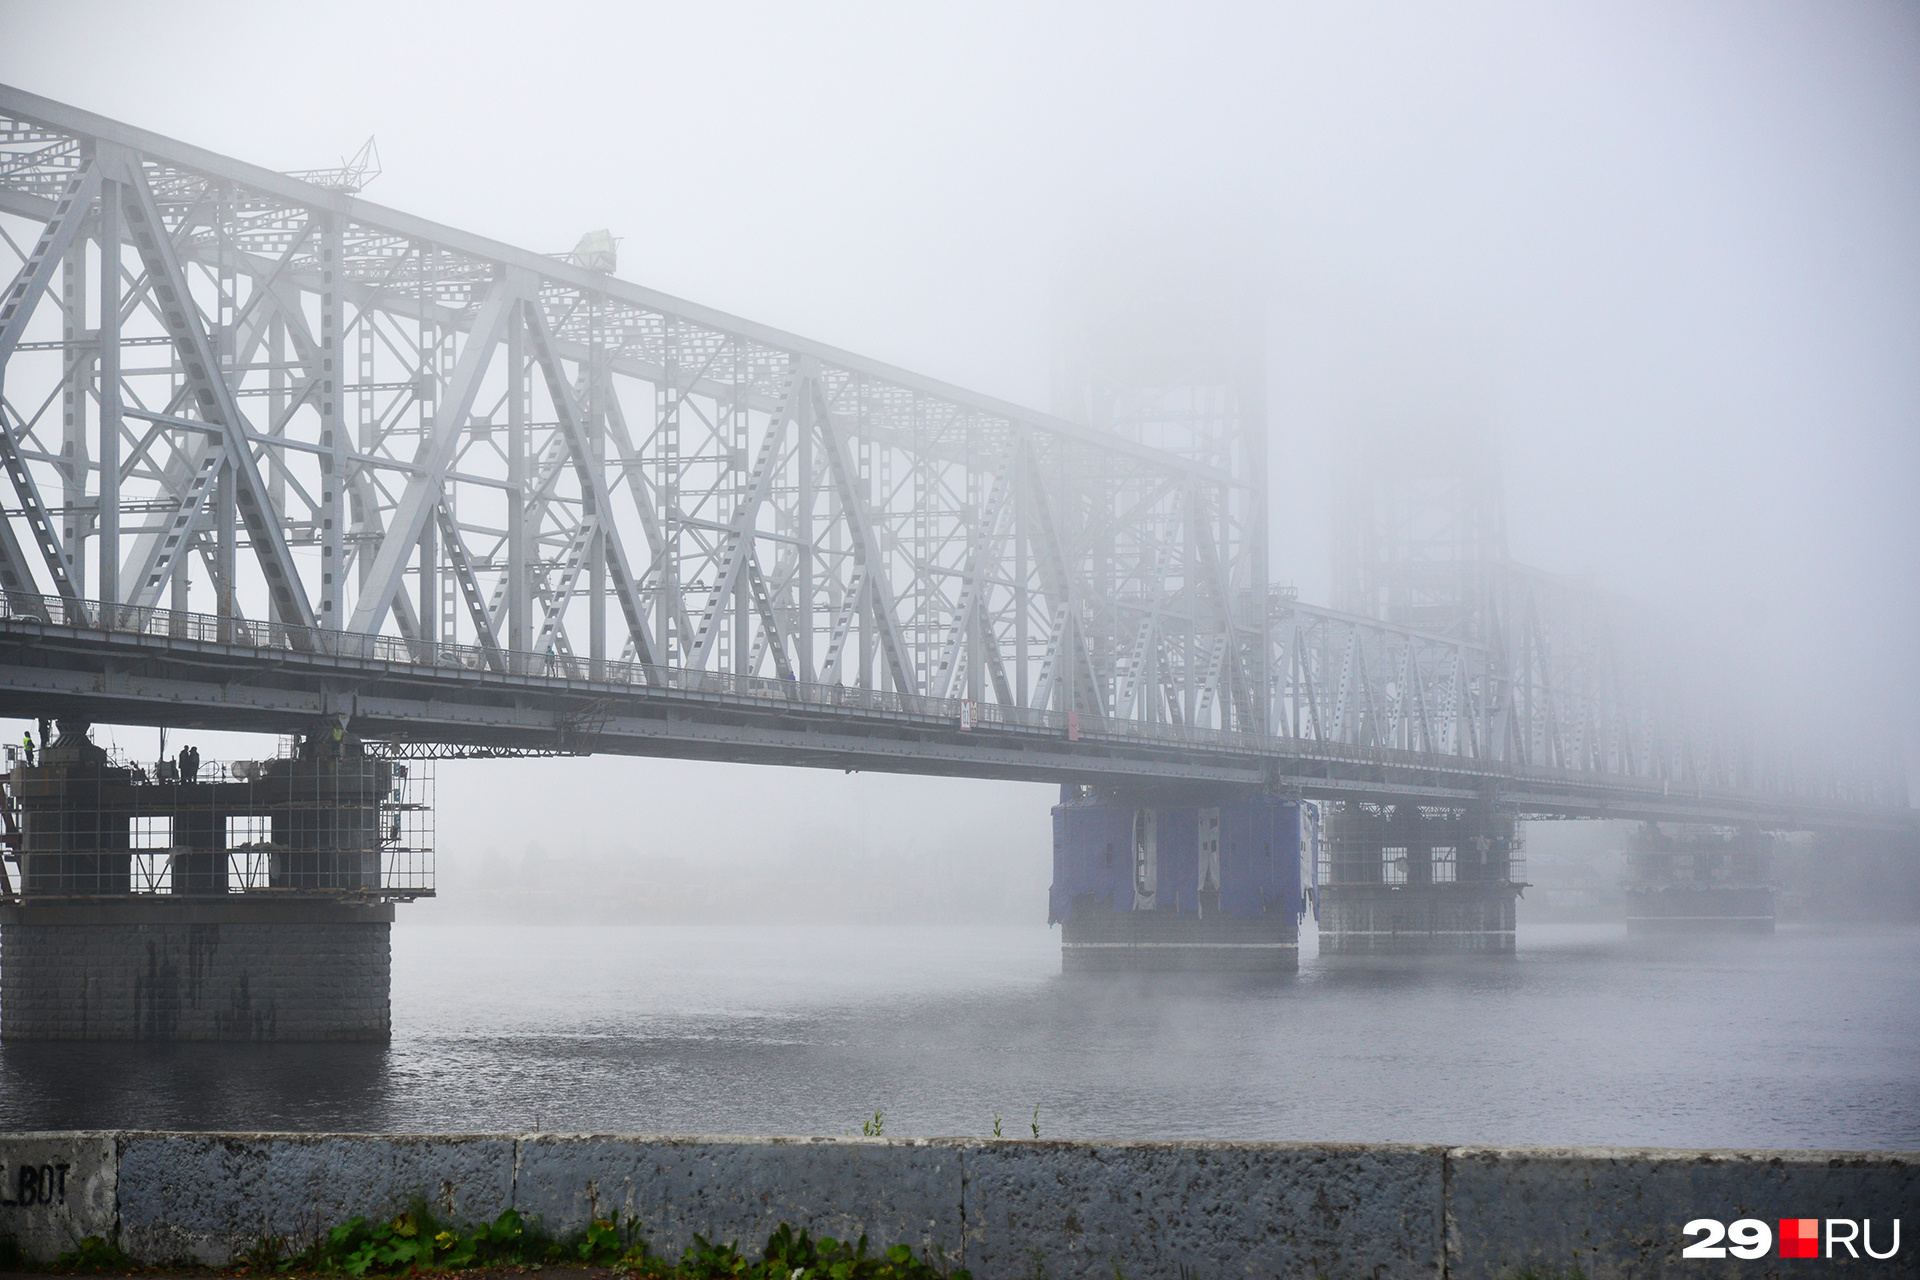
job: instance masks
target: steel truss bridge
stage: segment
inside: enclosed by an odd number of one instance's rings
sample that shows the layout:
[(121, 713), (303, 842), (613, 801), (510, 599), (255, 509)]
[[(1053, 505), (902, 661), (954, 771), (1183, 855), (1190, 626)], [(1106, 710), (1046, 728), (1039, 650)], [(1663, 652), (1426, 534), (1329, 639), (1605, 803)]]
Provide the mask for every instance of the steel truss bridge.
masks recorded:
[(361, 200), (359, 166), (283, 175), (8, 88), (0, 88), (0, 235), (19, 263), (0, 305), (0, 461), (8, 472), (0, 530), (0, 713), (289, 733), (344, 717), (357, 734), (474, 752), (594, 751), (1085, 783), (1191, 782), (1265, 787), (1311, 797), (1503, 804), (1528, 813), (1910, 830), (1905, 780), (1894, 762), (1764, 738), (1658, 678), (1666, 656), (1613, 633), (1617, 615), (1589, 591), (1480, 553), (1400, 566), (1405, 608), (1362, 583), (1344, 612), (1304, 605), (1268, 582), (1263, 412), (1257, 366), (1206, 360), (1090, 384), (1086, 425), (980, 395), (618, 280), (604, 244), (557, 256), (523, 251)]

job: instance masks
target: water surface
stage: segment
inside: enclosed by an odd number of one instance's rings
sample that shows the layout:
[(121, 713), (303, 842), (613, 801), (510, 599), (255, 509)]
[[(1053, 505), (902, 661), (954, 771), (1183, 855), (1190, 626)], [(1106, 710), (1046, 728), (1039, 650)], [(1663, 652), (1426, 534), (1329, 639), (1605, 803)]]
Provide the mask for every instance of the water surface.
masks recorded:
[(1358, 963), (1306, 958), (1298, 975), (1280, 979), (1062, 978), (1056, 932), (1041, 928), (526, 927), (401, 924), (395, 927), (392, 1045), (7, 1045), (0, 1048), (0, 1126), (396, 1131), (528, 1130), (671, 1133), (846, 1133), (879, 1108), (889, 1135), (987, 1135), (997, 1112), (1008, 1134), (1027, 1134), (1037, 1104), (1044, 1136), (1920, 1149), (1920, 930), (1785, 932), (1771, 939), (1631, 940), (1615, 926), (1523, 926), (1518, 957)]

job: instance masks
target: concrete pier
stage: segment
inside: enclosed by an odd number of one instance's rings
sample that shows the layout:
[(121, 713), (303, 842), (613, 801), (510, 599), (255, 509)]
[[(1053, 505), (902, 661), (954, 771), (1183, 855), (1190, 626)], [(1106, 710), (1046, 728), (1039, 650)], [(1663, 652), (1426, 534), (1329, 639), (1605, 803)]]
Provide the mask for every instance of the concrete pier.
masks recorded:
[(14, 830), (19, 889), (0, 894), (0, 1037), (9, 1040), (384, 1040), (389, 1037), (390, 933), (394, 900), (431, 892), (429, 856), (404, 818), (423, 816), (431, 805), (403, 798), (408, 767), (374, 755), (343, 733), (310, 736), (293, 755), (200, 768), (196, 757), (146, 767), (115, 758), (92, 741), (87, 724), (62, 720), (58, 739), (6, 775), (7, 824)]
[(1517, 840), (1513, 816), (1489, 810), (1427, 810), (1412, 804), (1381, 806), (1347, 803), (1330, 812), (1326, 818), (1324, 876), (1318, 891), (1319, 944), (1324, 955), (1416, 954), (1454, 952), (1512, 953), (1515, 946), (1516, 901), (1524, 886), (1517, 874)]
[(1298, 929), (1302, 911), (1302, 849), (1311, 854), (1318, 817), (1313, 807), (1254, 793), (1103, 790), (1067, 787), (1054, 811), (1054, 874), (1048, 922), (1062, 925), (1062, 966), (1064, 972), (1177, 971), (1290, 972), (1298, 968)]
[(1629, 849), (1630, 879), (1625, 892), (1630, 933), (1774, 933), (1776, 920), (1775, 887), (1771, 881), (1773, 837), (1760, 831), (1688, 826), (1669, 831), (1649, 822), (1636, 832)]
[(233, 898), (176, 899), (157, 895), (118, 899), (32, 900), (0, 907), (0, 1033), (7, 1040), (177, 1040), (384, 1041), (390, 1038), (390, 932), (393, 904)]

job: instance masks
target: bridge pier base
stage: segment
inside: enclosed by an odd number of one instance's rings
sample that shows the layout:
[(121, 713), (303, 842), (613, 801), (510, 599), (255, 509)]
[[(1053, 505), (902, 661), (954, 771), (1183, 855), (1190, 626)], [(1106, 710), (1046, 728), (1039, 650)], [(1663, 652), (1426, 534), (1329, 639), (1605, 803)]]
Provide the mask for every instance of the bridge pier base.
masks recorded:
[(390, 903), (183, 899), (151, 896), (117, 900), (30, 900), (0, 908), (0, 1037), (6, 1040), (197, 1041), (386, 1041), (390, 1036)]
[(1516, 901), (1524, 885), (1519, 879), (1516, 830), (1513, 816), (1489, 810), (1430, 811), (1411, 804), (1380, 806), (1346, 803), (1328, 816), (1318, 902), (1319, 940), (1322, 955), (1426, 954), (1463, 952), (1510, 953), (1515, 949)]
[(1054, 811), (1054, 874), (1048, 921), (1062, 925), (1062, 972), (1202, 971), (1207, 972), (1291, 972), (1297, 968), (1303, 830), (1310, 850), (1316, 812), (1295, 802), (1244, 792), (1068, 788)]
[(308, 737), (294, 756), (199, 769), (197, 758), (145, 768), (112, 756), (93, 742), (85, 722), (62, 720), (59, 739), (6, 776), (6, 822), (13, 834), (19, 889), (0, 898), (0, 1040), (386, 1040), (389, 1036), (390, 934), (394, 898), (432, 892), (411, 820), (429, 811), (408, 788), (408, 770), (343, 737)]
[(1775, 931), (1776, 903), (1771, 877), (1772, 837), (1756, 829), (1738, 830), (1686, 826), (1671, 834), (1648, 822), (1634, 836), (1630, 849), (1632, 879), (1626, 890), (1628, 928), (1631, 933), (1725, 933), (1770, 934)]

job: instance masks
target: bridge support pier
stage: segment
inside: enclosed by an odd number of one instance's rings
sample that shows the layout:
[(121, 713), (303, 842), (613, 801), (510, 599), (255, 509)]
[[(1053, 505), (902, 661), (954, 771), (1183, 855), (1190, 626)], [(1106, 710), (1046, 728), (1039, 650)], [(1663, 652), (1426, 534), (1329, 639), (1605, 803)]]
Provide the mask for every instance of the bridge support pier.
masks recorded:
[(0, 902), (0, 1038), (8, 1040), (384, 1040), (389, 1037), (390, 931), (394, 899), (431, 889), (408, 879), (400, 813), (425, 807), (402, 802), (394, 763), (367, 753), (357, 741), (308, 738), (297, 755), (180, 775), (170, 762), (149, 770), (113, 758), (92, 741), (86, 723), (62, 720), (59, 737), (33, 765), (17, 764), (7, 778), (7, 824), (15, 830), (19, 891)]
[(154, 895), (119, 899), (30, 900), (0, 908), (0, 1039), (25, 1040), (174, 1041), (386, 1041), (390, 1036), (390, 932), (393, 904), (169, 897)]
[(1725, 933), (1772, 934), (1775, 929), (1775, 891), (1771, 882), (1773, 837), (1754, 828), (1739, 830), (1710, 827), (1682, 827), (1670, 833), (1649, 822), (1636, 832), (1630, 847), (1631, 879), (1626, 891), (1628, 929), (1634, 933)]
[(1298, 803), (1250, 792), (1067, 788), (1054, 811), (1054, 875), (1048, 921), (1062, 925), (1062, 972), (1204, 971), (1289, 972), (1297, 969), (1303, 835), (1310, 850), (1318, 812)]
[(1460, 952), (1511, 953), (1515, 948), (1516, 901), (1522, 889), (1514, 816), (1485, 808), (1464, 811), (1434, 810), (1411, 804), (1384, 806), (1344, 803), (1327, 816), (1318, 904), (1319, 938), (1322, 955), (1422, 954)]

